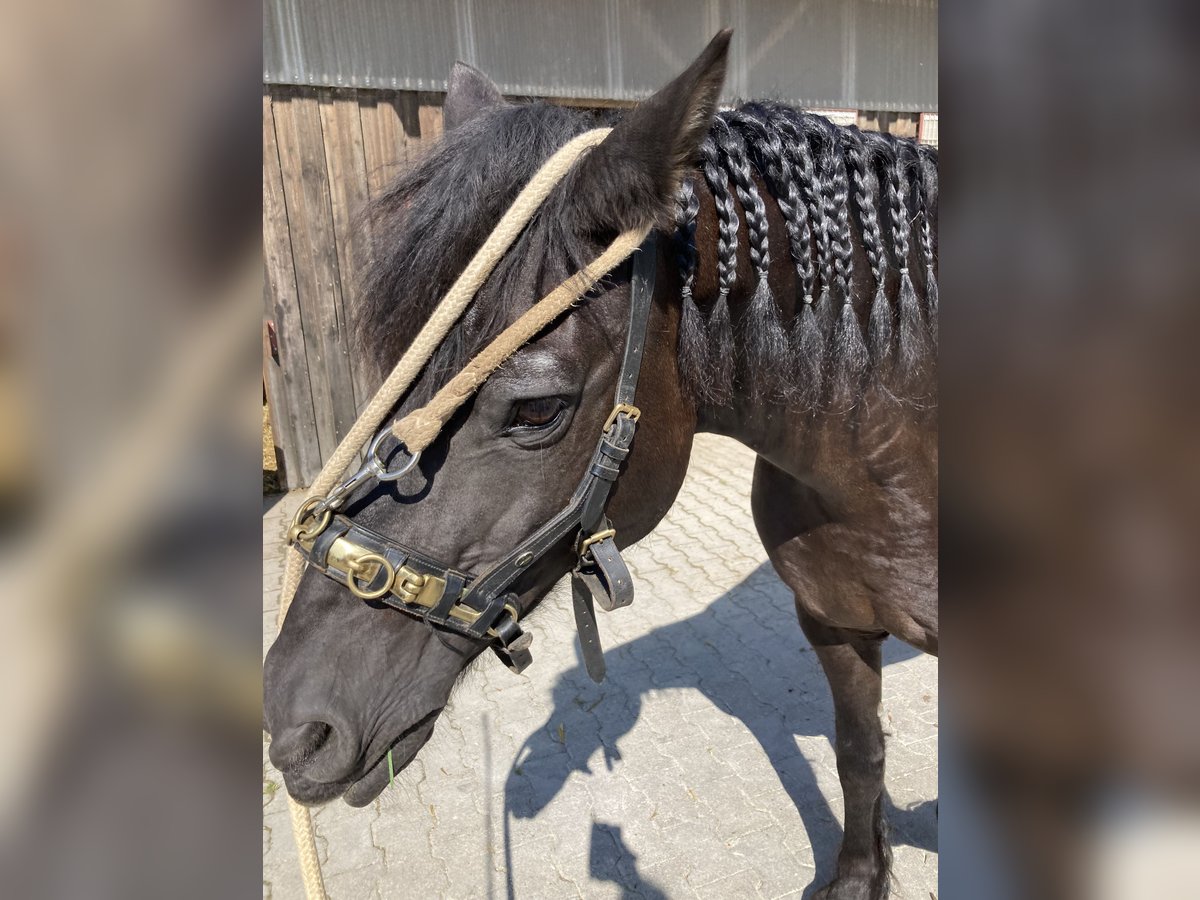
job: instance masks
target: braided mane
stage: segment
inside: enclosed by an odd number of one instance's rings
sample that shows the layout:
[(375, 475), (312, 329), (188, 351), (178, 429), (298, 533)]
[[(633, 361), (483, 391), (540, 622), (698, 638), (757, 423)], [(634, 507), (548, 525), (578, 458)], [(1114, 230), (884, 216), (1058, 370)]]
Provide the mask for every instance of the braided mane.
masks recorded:
[[(695, 175), (684, 181), (677, 198), (673, 256), (680, 273), (682, 314), (677, 361), (685, 387), (701, 401), (728, 403), (736, 385), (757, 397), (808, 409), (855, 401), (874, 385), (886, 395), (918, 399), (935, 356), (937, 328), (936, 251), (937, 151), (895, 137), (834, 126), (825, 119), (774, 103), (750, 103), (719, 114), (699, 150)], [(373, 239), (355, 316), (361, 342), (373, 353), (380, 372), (388, 370), (539, 163), (577, 133), (620, 117), (615, 110), (596, 115), (535, 102), (509, 105), (484, 114), (449, 133), (364, 212)], [(577, 215), (567, 195), (553, 196), (493, 274), (459, 324), (449, 334), (412, 393), (423, 402), (540, 293), (582, 265), (595, 251), (572, 224)], [(714, 298), (696, 297), (697, 272), (712, 260), (712, 248), (696, 248), (696, 226), (705, 196), (714, 198), (717, 227)], [(767, 277), (773, 261), (790, 260), (796, 272), (794, 298), (774, 296)], [(743, 219), (749, 242), (750, 282), (739, 285), (738, 246)], [(769, 224), (772, 204), (784, 222), (787, 246), (772, 246)], [(575, 315), (600, 315), (584, 303)], [(528, 271), (527, 260), (542, 260), (539, 271)]]
[[(698, 172), (714, 201), (719, 229), (716, 259), (718, 294), (707, 310), (699, 307), (692, 291), (700, 258), (694, 244), (698, 211), (697, 186), (689, 181), (681, 189), (676, 218), (677, 262), (684, 287), (679, 364), (686, 384), (697, 397), (710, 402), (728, 402), (737, 371), (753, 393), (814, 410), (831, 401), (853, 403), (872, 384), (889, 396), (913, 397), (934, 365), (937, 330), (936, 242), (937, 151), (889, 135), (864, 132), (778, 104), (750, 103), (719, 114), (699, 153)], [(789, 255), (796, 271), (797, 295), (791, 322), (783, 322), (767, 278), (772, 256), (766, 205), (762, 185), (785, 222)], [(755, 288), (734, 335), (727, 303), (737, 281), (737, 246), (741, 216), (745, 217)], [(856, 282), (855, 247), (860, 247), (868, 270)]]

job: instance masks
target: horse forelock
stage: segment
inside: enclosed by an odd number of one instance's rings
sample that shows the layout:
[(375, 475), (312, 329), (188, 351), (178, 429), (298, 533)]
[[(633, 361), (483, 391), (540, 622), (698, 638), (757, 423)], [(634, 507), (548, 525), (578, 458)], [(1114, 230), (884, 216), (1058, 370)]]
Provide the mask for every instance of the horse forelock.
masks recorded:
[[(444, 135), (416, 166), (397, 180), (365, 209), (361, 224), (369, 233), (370, 258), (363, 261), (360, 297), (354, 313), (356, 345), (371, 357), (381, 374), (391, 368), (538, 167), (569, 139), (597, 124), (589, 114), (541, 103), (506, 106), (484, 112)], [(413, 400), (428, 396), (505, 326), (528, 307), (545, 278), (565, 276), (567, 268), (586, 259), (586, 246), (566, 221), (570, 204), (547, 201), (490, 275), (459, 323), (451, 330), (414, 389)]]

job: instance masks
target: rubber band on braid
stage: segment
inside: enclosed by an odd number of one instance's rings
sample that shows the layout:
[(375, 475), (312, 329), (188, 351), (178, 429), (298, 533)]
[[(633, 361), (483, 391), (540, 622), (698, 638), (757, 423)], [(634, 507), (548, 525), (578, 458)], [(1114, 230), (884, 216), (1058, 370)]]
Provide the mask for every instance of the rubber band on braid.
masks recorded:
[(679, 363), (684, 382), (701, 398), (706, 397), (710, 375), (708, 338), (706, 324), (693, 296), (697, 262), (695, 238), (700, 200), (691, 177), (683, 181), (677, 198), (675, 243), (677, 264), (680, 272), (681, 318), (678, 345)]
[(717, 251), (718, 295), (710, 314), (708, 323), (711, 379), (710, 398), (719, 403), (727, 402), (733, 396), (734, 347), (729, 302), (729, 298), (737, 279), (737, 244), (739, 221), (733, 196), (729, 189), (727, 176), (721, 165), (719, 152), (711, 132), (702, 142), (699, 153), (704, 177), (714, 200), (718, 219), (718, 244)]
[(748, 309), (741, 320), (742, 344), (746, 351), (752, 389), (758, 395), (783, 396), (786, 377), (775, 364), (787, 347), (787, 338), (779, 319), (779, 315), (770, 286), (770, 265), (769, 226), (765, 203), (754, 180), (743, 136), (725, 119), (720, 117), (715, 120), (712, 133), (747, 218), (750, 260), (756, 274), (756, 286)]

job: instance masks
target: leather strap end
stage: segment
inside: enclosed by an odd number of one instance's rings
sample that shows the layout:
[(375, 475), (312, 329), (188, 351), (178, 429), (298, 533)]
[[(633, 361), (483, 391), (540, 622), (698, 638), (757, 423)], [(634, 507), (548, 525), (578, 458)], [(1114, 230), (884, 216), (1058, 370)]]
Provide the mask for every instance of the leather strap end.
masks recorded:
[(516, 674), (521, 674), (532, 662), (532, 655), (528, 649), (520, 650), (514, 650), (497, 645), (493, 645), (493, 649), (496, 655), (508, 669)]
[(572, 576), (572, 589), (574, 610), (579, 643), (586, 671), (591, 679), (598, 684), (604, 681), (606, 674), (606, 667), (600, 642), (594, 608), (592, 591), (579, 573), (575, 572)]

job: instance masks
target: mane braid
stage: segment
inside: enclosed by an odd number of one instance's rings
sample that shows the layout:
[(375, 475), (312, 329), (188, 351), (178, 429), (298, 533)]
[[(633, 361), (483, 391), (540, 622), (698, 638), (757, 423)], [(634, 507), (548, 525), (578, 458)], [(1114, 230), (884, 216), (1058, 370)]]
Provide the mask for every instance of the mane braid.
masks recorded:
[(925, 267), (926, 305), (926, 315), (933, 346), (936, 351), (938, 335), (938, 308), (939, 302), (933, 246), (930, 207), (930, 186), (923, 161), (919, 158), (925, 154), (919, 154), (916, 168), (918, 183), (915, 193), (917, 198), (921, 225), (919, 234), (921, 251)]
[(889, 212), (892, 220), (893, 248), (900, 275), (898, 298), (898, 370), (903, 390), (910, 395), (918, 387), (928, 350), (925, 324), (922, 320), (920, 306), (909, 269), (909, 240), (911, 224), (908, 201), (912, 156), (906, 150), (906, 145), (890, 135), (883, 135), (895, 154), (891, 163), (888, 167), (888, 194)]
[(750, 260), (756, 274), (756, 286), (749, 308), (741, 321), (741, 335), (746, 354), (752, 393), (760, 397), (765, 394), (783, 398), (786, 380), (774, 365), (787, 349), (787, 338), (781, 324), (769, 282), (771, 261), (766, 206), (753, 178), (744, 140), (725, 118), (717, 117), (712, 132), (747, 219)]
[(733, 396), (734, 348), (729, 299), (737, 278), (737, 242), (739, 222), (732, 194), (729, 190), (727, 177), (721, 165), (718, 149), (710, 131), (702, 143), (699, 151), (705, 180), (713, 196), (718, 218), (718, 296), (709, 317), (710, 351), (710, 372), (708, 397), (718, 403), (726, 402)]
[(835, 363), (830, 390), (841, 406), (852, 407), (858, 395), (862, 380), (869, 368), (869, 358), (860, 323), (853, 305), (853, 241), (850, 225), (849, 183), (842, 130), (830, 125), (830, 139), (834, 162), (832, 177), (832, 198), (836, 212), (834, 218), (835, 228), (832, 242), (836, 280), (842, 301), (834, 327), (832, 356)]
[(709, 349), (706, 324), (693, 296), (697, 259), (695, 236), (700, 202), (692, 178), (683, 180), (677, 200), (675, 246), (677, 252), (676, 259), (681, 275), (681, 317), (679, 343), (680, 367), (685, 372), (706, 373), (710, 370)]
[[(848, 283), (839, 275), (840, 239), (838, 228), (837, 150), (832, 123), (818, 117), (806, 117), (803, 122), (815, 151), (814, 158), (816, 163), (814, 179), (821, 210), (821, 219), (824, 229), (824, 242), (821, 246), (822, 291), (816, 305), (817, 316), (825, 335), (831, 336), (837, 312), (833, 295), (835, 288), (840, 294)], [(846, 192), (842, 191), (841, 199), (844, 204)]]
[(893, 359), (892, 345), (894, 333), (893, 312), (886, 295), (885, 284), (887, 260), (882, 238), (875, 198), (879, 185), (873, 174), (876, 151), (876, 141), (855, 128), (848, 130), (845, 143), (847, 164), (854, 186), (854, 200), (860, 226), (863, 246), (872, 274), (874, 285), (874, 294), (868, 317), (868, 349), (876, 387), (886, 390), (885, 384)]

